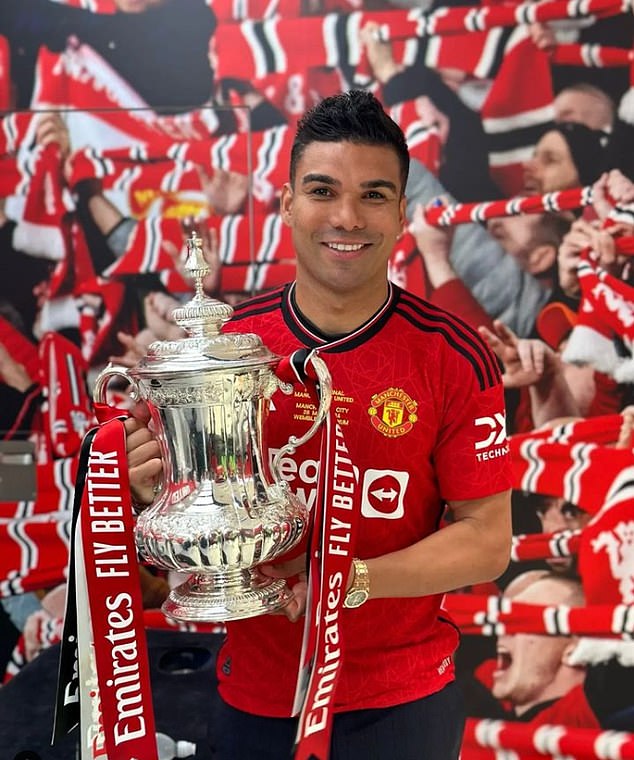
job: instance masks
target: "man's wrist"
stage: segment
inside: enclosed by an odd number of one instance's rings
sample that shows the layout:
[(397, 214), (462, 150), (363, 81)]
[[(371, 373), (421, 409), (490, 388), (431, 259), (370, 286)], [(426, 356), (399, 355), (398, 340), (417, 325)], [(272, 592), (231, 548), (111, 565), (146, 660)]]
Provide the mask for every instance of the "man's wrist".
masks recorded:
[(369, 597), (370, 591), (370, 584), (369, 573), (367, 563), (355, 557), (352, 561), (351, 571), (348, 580), (348, 586), (343, 603), (344, 608), (357, 608), (366, 602)]
[(457, 274), (445, 256), (441, 258), (435, 259), (429, 255), (429, 257), (423, 256), (430, 285), (436, 289), (450, 281), (457, 279)]

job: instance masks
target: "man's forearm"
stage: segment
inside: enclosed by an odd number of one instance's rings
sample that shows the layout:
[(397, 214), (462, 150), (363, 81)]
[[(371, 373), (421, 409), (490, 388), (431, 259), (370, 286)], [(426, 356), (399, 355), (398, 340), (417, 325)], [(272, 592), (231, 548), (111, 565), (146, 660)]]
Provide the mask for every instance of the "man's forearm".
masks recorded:
[(370, 579), (370, 598), (403, 597), (415, 597), (446, 592), (465, 586), (497, 578), (505, 569), (509, 560), (511, 534), (510, 517), (510, 497), (508, 491), (490, 498), (486, 508), (490, 510), (489, 520), (482, 521), (466, 517), (454, 522), (407, 548), (367, 560)]

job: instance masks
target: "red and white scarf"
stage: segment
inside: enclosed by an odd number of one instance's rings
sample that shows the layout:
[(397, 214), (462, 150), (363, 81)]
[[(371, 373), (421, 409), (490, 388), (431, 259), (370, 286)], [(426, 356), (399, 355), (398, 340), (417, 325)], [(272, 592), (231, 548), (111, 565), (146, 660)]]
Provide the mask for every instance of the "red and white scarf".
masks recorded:
[(481, 596), (473, 594), (449, 594), (445, 597), (444, 606), (451, 614), (452, 618), (464, 634), (490, 636), (512, 635), (522, 633), (557, 636), (577, 636), (611, 638), (629, 642), (634, 639), (634, 605), (597, 604), (577, 607), (562, 605), (545, 605), (521, 602), (498, 596)]
[(592, 186), (588, 186), (547, 193), (542, 195), (518, 196), (499, 200), (468, 203), (458, 203), (426, 208), (424, 213), (426, 222), (434, 226), (445, 227), (468, 223), (480, 223), (493, 218), (537, 213), (556, 212), (584, 207), (592, 203)]
[[(536, 760), (546, 758), (573, 758), (590, 760), (599, 757), (605, 760), (634, 760), (634, 734), (623, 731), (612, 731), (584, 728), (574, 728), (563, 725), (548, 725), (536, 726), (520, 722), (509, 722), (498, 720), (467, 718), (461, 756), (466, 760), (492, 760), (506, 758), (506, 760)], [(471, 749), (480, 747), (495, 750), (487, 754), (471, 754)]]
[(6, 597), (57, 585), (65, 580), (69, 548), (71, 511), (51, 512), (13, 519), (0, 518), (0, 542), (3, 550), (0, 556), (0, 598)]
[(606, 502), (620, 492), (626, 484), (627, 476), (634, 467), (634, 453), (628, 449), (615, 449), (611, 444), (617, 440), (622, 422), (622, 415), (616, 414), (587, 419), (549, 429), (514, 435), (509, 440), (513, 471), (513, 488), (529, 492), (561, 497), (574, 504), (590, 514), (596, 514)]
[[(631, 352), (634, 341), (634, 288), (622, 280), (610, 274), (598, 265), (598, 255), (589, 248), (582, 252), (577, 272), (581, 288), (582, 298), (577, 314), (577, 322), (572, 331), (562, 355), (563, 360), (575, 364), (590, 364), (598, 371), (609, 375), (619, 382), (634, 382), (634, 359)], [(634, 237), (622, 237), (615, 240), (616, 253), (628, 256), (634, 255)], [(616, 337), (623, 342), (627, 355), (618, 355), (614, 341)]]

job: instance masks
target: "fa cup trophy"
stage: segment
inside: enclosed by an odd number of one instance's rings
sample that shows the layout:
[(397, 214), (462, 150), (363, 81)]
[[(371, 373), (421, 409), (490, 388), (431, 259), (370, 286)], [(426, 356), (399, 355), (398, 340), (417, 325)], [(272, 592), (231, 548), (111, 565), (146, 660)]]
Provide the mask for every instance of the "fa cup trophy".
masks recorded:
[(308, 521), (307, 507), (289, 489), (278, 468), (283, 456), (291, 454), (314, 435), (331, 407), (332, 383), (324, 361), (314, 354), (310, 358), (318, 380), (319, 406), (313, 424), (302, 437), (290, 437), (267, 468), (261, 442), (271, 396), (277, 391), (292, 393), (292, 387), (279, 379), (274, 371), (281, 358), (268, 350), (256, 334), (220, 333), (221, 327), (233, 314), (232, 306), (205, 296), (201, 280), (209, 270), (203, 255), (201, 239), (194, 234), (189, 240), (185, 267), (196, 283), (195, 297), (174, 311), (174, 320), (186, 331), (186, 338), (170, 341), (156, 341), (150, 345), (146, 356), (132, 369), (109, 365), (98, 375), (93, 392), (95, 402), (105, 404), (107, 384), (116, 375), (128, 379), (135, 397), (147, 401), (163, 460), (163, 484), (156, 501), (139, 515), (136, 524), (135, 542), (142, 557), (159, 568), (191, 574), (186, 581), (171, 591), (162, 608), (167, 615), (179, 621), (225, 621), (255, 616), (283, 607), (292, 596), (284, 580), (265, 577), (256, 566), (272, 561), (295, 546), (305, 533)]

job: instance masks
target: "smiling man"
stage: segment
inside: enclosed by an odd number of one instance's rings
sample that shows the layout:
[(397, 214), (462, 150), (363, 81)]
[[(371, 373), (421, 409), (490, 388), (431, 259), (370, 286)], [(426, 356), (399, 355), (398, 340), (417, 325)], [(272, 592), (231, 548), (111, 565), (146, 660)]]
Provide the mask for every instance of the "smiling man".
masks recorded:
[(576, 122), (565, 122), (561, 121), (544, 133), (536, 145), (533, 156), (523, 165), (524, 181), (523, 191), (527, 195), (535, 195), (564, 190), (593, 184), (605, 172), (612, 168), (613, 157), (609, 150), (609, 139), (605, 132), (591, 129), (583, 124)]
[[(325, 517), (314, 526), (310, 556), (323, 564), (311, 614), (306, 613), (306, 557), (300, 557), (259, 569), (268, 576), (285, 577), (296, 595), (284, 612), (227, 623), (228, 635), (217, 662), (220, 697), (214, 759), (279, 760), (290, 757), (296, 736), (300, 742), (297, 757), (339, 760), (453, 760), (458, 757), (464, 720), (461, 697), (455, 685), (453, 655), (458, 643), (458, 631), (441, 606), (444, 592), (496, 577), (507, 567), (510, 547), (510, 480), (502, 385), (497, 361), (478, 335), (462, 321), (389, 283), (387, 262), (404, 225), (409, 157), (404, 135), (370, 92), (350, 91), (324, 100), (301, 119), (291, 153), (290, 179), (281, 193), (281, 215), (291, 230), (296, 257), (296, 281), (239, 305), (225, 330), (257, 333), (271, 350), (282, 357), (300, 351), (317, 351), (328, 366), (333, 384), (332, 425), (324, 427), (326, 450), (335, 454), (325, 461), (316, 436), (279, 464), (291, 489)], [(290, 438), (306, 431), (307, 393), (299, 388), (293, 395), (276, 394), (266, 428), (269, 457)], [(137, 502), (152, 500), (151, 481), (157, 470), (149, 432), (130, 420), (127, 426), (131, 482)], [(308, 642), (317, 639), (313, 674), (299, 719), (291, 718), (304, 636)], [(452, 520), (440, 530), (446, 508)]]

